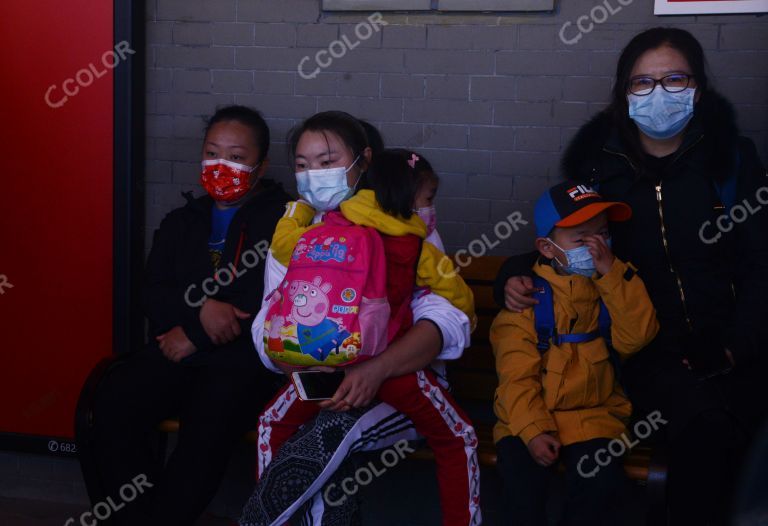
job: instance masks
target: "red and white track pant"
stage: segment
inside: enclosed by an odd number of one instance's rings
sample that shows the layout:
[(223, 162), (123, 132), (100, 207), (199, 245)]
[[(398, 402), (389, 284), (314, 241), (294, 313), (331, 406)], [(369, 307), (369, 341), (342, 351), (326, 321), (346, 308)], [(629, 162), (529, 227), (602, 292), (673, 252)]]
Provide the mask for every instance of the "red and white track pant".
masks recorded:
[[(468, 417), (430, 370), (421, 371), (386, 380), (378, 391), (377, 398), (410, 418), (418, 433), (426, 439), (428, 444), (435, 454), (443, 520), (443, 526), (463, 526), (480, 524), (481, 518), (479, 500), (479, 467), (476, 453), (477, 439), (475, 431)], [(295, 434), (301, 425), (313, 418), (320, 410), (318, 403), (300, 401), (293, 385), (289, 383), (266, 407), (259, 420), (258, 437), (258, 470), (259, 476), (285, 441)]]

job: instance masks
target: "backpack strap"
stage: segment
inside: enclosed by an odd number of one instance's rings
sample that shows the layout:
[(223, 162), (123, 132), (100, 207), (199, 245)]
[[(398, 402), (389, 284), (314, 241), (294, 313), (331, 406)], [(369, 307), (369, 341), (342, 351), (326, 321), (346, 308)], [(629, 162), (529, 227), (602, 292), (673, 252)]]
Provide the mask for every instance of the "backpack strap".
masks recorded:
[(612, 346), (611, 327), (611, 319), (610, 314), (604, 302), (600, 299), (600, 307), (598, 319), (598, 330), (587, 333), (567, 334), (556, 334), (552, 286), (544, 279), (539, 276), (534, 276), (534, 286), (542, 290), (537, 297), (539, 303), (534, 306), (534, 316), (535, 330), (537, 334), (537, 348), (542, 354), (550, 348), (550, 339), (556, 345), (563, 343), (581, 343), (591, 341), (599, 337), (603, 337), (609, 352), (609, 357), (614, 369), (615, 378), (618, 383), (623, 385), (621, 371), (622, 366), (619, 354)]
[(736, 194), (737, 178), (741, 165), (741, 154), (737, 145), (735, 149), (735, 154), (734, 169), (724, 181), (715, 181), (714, 183), (717, 194), (725, 208), (726, 214), (736, 204)]
[(337, 211), (328, 211), (323, 217), (323, 221), (326, 225), (333, 226), (353, 226), (354, 224), (345, 217), (341, 212)]
[(602, 300), (600, 300), (600, 311), (598, 321), (600, 334), (605, 340), (609, 353), (609, 357), (614, 369), (614, 374), (617, 382), (623, 386), (622, 371), (622, 365), (621, 358), (619, 354), (612, 345), (611, 328), (611, 319), (609, 311)]
[(604, 339), (609, 349), (612, 349), (611, 326), (611, 319), (610, 314), (605, 304), (601, 298), (600, 303), (600, 308), (598, 320), (598, 332)]
[(591, 341), (595, 339), (600, 336), (599, 331), (594, 331), (587, 333), (579, 333), (561, 334), (557, 334), (553, 335), (553, 341), (556, 345), (560, 345), (562, 343), (582, 343)]
[(537, 349), (542, 353), (548, 350), (550, 346), (549, 340), (554, 336), (555, 330), (555, 321), (552, 289), (550, 285), (546, 280), (539, 276), (534, 276), (533, 281), (536, 288), (541, 289), (537, 296), (539, 303), (534, 306), (534, 316), (535, 330), (537, 334)]
[(717, 194), (725, 208), (725, 212), (728, 212), (734, 205), (736, 201), (736, 175), (732, 175), (723, 181), (714, 183)]
[(564, 343), (582, 343), (591, 341), (607, 334), (606, 341), (610, 349), (610, 316), (602, 301), (600, 313), (598, 330), (586, 333), (580, 333), (558, 334), (556, 330), (552, 286), (544, 279), (539, 276), (534, 276), (534, 286), (542, 290), (537, 297), (539, 303), (534, 306), (534, 316), (535, 330), (537, 334), (537, 348), (542, 354), (550, 348), (550, 339), (555, 346)]

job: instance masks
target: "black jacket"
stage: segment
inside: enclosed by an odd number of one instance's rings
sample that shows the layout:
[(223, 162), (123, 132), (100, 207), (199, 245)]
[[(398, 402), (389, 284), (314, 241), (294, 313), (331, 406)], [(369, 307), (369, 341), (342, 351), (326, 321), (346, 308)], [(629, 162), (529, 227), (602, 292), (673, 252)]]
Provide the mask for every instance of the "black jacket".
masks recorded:
[(266, 252), (278, 221), (284, 212), (285, 204), (292, 199), (280, 185), (268, 180), (262, 180), (263, 189), (237, 211), (229, 226), (216, 280), (215, 271), (208, 248), (214, 202), (208, 195), (194, 199), (186, 193), (187, 204), (167, 214), (155, 234), (152, 248), (147, 262), (143, 287), (143, 309), (149, 321), (150, 345), (157, 336), (179, 324), (199, 351), (207, 351), (216, 347), (205, 332), (198, 317), (206, 289), (213, 293), (210, 297), (227, 302), (252, 315), (250, 319), (241, 321), (243, 332), (233, 344), (252, 346), (250, 326), (261, 305)]
[[(768, 201), (768, 188), (757, 196), (757, 190), (768, 185), (768, 180), (753, 143), (737, 134), (733, 109), (721, 96), (710, 92), (697, 105), (682, 145), (663, 168), (653, 167), (652, 161), (639, 165), (631, 160), (608, 114), (602, 112), (581, 128), (568, 147), (562, 161), (563, 172), (570, 179), (595, 185), (606, 199), (626, 202), (633, 208), (633, 217), (629, 222), (612, 224), (613, 247), (618, 258), (636, 265), (657, 311), (661, 327), (661, 340), (669, 342), (696, 341), (731, 349), (738, 364), (746, 364), (767, 346), (768, 306), (768, 213), (758, 200)], [(749, 206), (756, 211), (719, 237), (715, 221), (724, 211), (717, 186), (732, 176), (736, 177), (736, 205), (731, 209), (740, 220), (744, 215), (736, 208)], [(495, 299), (503, 307), (504, 285), (510, 276), (530, 273), (533, 255), (512, 257), (504, 264), (495, 284)]]

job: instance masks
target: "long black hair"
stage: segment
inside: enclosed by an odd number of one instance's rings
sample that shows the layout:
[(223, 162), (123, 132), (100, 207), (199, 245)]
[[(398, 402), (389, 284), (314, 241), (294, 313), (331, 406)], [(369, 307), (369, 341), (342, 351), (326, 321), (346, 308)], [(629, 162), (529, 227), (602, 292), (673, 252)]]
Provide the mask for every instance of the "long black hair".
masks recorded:
[(229, 122), (234, 121), (249, 127), (254, 135), (254, 139), (259, 149), (259, 164), (267, 156), (270, 144), (270, 132), (267, 124), (259, 112), (252, 108), (240, 105), (231, 105), (219, 108), (211, 118), (207, 120), (204, 130), (205, 137), (215, 124), (222, 122)]
[(702, 46), (690, 32), (682, 29), (670, 27), (656, 27), (637, 34), (623, 49), (617, 64), (615, 81), (612, 92), (612, 101), (605, 111), (609, 113), (633, 161), (642, 167), (644, 156), (636, 126), (630, 118), (627, 97), (629, 82), (632, 70), (640, 57), (648, 51), (668, 46), (680, 52), (686, 59), (691, 69), (691, 73), (695, 79), (701, 102), (707, 95), (709, 88), (706, 62)]
[(372, 151), (372, 155), (374, 156), (382, 152), (385, 148), (384, 141), (380, 131), (374, 125), (363, 119), (359, 119), (360, 124), (362, 125), (366, 133), (369, 145)]

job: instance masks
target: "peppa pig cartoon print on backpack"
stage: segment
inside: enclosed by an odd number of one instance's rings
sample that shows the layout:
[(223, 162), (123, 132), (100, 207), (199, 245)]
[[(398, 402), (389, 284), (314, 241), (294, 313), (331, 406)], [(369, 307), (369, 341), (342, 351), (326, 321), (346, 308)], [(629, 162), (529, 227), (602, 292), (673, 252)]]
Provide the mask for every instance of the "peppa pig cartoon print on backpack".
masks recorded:
[(269, 308), (264, 325), (264, 341), (266, 350), (272, 360), (293, 366), (311, 366), (315, 365), (344, 366), (377, 355), (387, 347), (387, 325), (390, 313), (386, 288), (386, 262), (382, 239), (375, 229), (352, 224), (339, 213), (331, 212), (326, 215), (324, 223), (307, 231), (297, 242), (284, 281), (268, 296)]
[(299, 346), (302, 353), (307, 354), (323, 363), (332, 350), (338, 354), (342, 344), (351, 334), (345, 329), (341, 318), (332, 318), (327, 316), (329, 309), (330, 299), (328, 295), (332, 288), (331, 283), (322, 283), (322, 277), (316, 276), (312, 283), (300, 280), (294, 281), (289, 284), (288, 295), (289, 302), (293, 304), (289, 321), (295, 323), (298, 337)]

